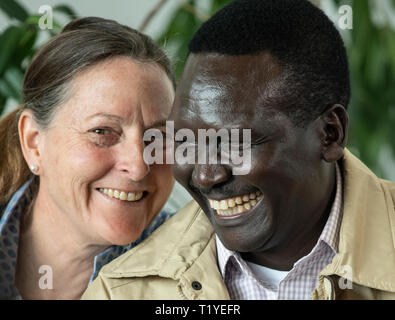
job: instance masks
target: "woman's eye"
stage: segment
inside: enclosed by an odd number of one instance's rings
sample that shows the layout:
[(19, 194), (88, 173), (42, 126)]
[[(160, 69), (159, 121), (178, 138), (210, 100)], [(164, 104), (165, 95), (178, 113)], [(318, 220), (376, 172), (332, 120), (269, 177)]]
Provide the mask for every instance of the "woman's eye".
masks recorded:
[(90, 131), (93, 135), (93, 142), (97, 145), (101, 147), (106, 147), (111, 146), (115, 144), (119, 141), (120, 137), (120, 134), (114, 130), (110, 128), (95, 128)]
[(100, 135), (104, 135), (109, 133), (109, 130), (108, 129), (104, 129), (100, 128), (98, 129), (94, 129), (93, 132)]

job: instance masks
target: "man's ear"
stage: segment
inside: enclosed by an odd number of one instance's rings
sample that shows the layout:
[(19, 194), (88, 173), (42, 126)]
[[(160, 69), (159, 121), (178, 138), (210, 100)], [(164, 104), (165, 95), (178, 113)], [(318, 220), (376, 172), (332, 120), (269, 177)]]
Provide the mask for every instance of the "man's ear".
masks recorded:
[(38, 174), (40, 167), (41, 160), (40, 147), (39, 149), (40, 133), (39, 126), (34, 118), (33, 113), (29, 110), (24, 110), (21, 115), (19, 119), (18, 126), (19, 137), (22, 151), (25, 159), (28, 165), (32, 169), (33, 173)]
[(348, 129), (348, 122), (349, 120), (347, 112), (342, 105), (336, 104), (331, 107), (320, 117), (322, 121), (321, 143), (322, 147), (322, 156), (325, 161), (329, 163), (334, 162), (342, 158), (344, 154), (344, 149), (346, 145), (347, 141)]

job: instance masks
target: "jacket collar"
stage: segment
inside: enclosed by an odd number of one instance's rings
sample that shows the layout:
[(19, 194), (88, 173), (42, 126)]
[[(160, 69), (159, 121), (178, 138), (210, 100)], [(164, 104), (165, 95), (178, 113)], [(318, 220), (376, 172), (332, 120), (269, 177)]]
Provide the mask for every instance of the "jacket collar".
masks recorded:
[(331, 264), (326, 267), (320, 274), (321, 281), (324, 276), (334, 274), (347, 279), (360, 285), (370, 287), (375, 289), (394, 292), (395, 288), (395, 219), (394, 200), (390, 190), (390, 183), (394, 190), (394, 184), (379, 179), (359, 160), (346, 149), (342, 163), (344, 178), (344, 209), (339, 238), (339, 252), (334, 258)]
[[(129, 278), (155, 276), (172, 279), (178, 281), (181, 295), (188, 299), (229, 299), (228, 293), (217, 266), (215, 236), (211, 223), (195, 201), (191, 202), (161, 226), (143, 242), (113, 262), (102, 268), (102, 274), (109, 278)], [(199, 281), (202, 285), (202, 290), (194, 290), (192, 285), (193, 281)]]
[(103, 274), (113, 277), (133, 277), (157, 275), (174, 279), (179, 279), (180, 274), (186, 270), (188, 264), (197, 258), (202, 249), (196, 250), (191, 250), (195, 241), (191, 238), (199, 239), (198, 244), (208, 242), (213, 232), (210, 224), (200, 214), (201, 210), (196, 202), (192, 201), (172, 218), (157, 229), (161, 232), (155, 232), (138, 246), (125, 254), (109, 267), (103, 267)]

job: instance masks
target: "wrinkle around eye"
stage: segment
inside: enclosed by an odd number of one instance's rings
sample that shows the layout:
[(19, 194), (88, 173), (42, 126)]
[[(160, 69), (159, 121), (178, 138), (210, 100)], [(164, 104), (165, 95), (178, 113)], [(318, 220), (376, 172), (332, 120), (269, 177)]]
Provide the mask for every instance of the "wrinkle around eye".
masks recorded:
[[(117, 132), (111, 128), (107, 128), (103, 127), (104, 128), (95, 128), (88, 131), (89, 134), (90, 132), (90, 138), (94, 144), (100, 147), (109, 147), (116, 144), (120, 141), (121, 137), (121, 135)], [(95, 131), (100, 131), (103, 133), (99, 133)]]

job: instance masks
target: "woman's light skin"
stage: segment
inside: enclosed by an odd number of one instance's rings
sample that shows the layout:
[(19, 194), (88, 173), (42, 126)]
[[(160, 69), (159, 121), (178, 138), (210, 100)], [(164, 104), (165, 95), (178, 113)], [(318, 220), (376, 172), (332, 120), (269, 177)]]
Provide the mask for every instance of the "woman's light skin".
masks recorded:
[[(113, 244), (122, 245), (135, 241), (164, 205), (170, 193), (174, 182), (169, 165), (145, 165), (143, 158), (144, 143), (142, 139), (145, 130), (154, 127), (165, 130), (165, 121), (169, 115), (174, 97), (174, 91), (170, 80), (163, 70), (155, 64), (138, 63), (126, 57), (117, 57), (100, 63), (82, 72), (71, 82), (69, 98), (57, 111), (48, 129), (43, 130), (38, 127), (29, 111), (22, 114), (19, 124), (22, 149), (28, 164), (38, 167), (37, 173), (40, 177), (40, 187), (33, 209), (31, 221), (21, 233), (17, 267), (16, 284), (23, 298), (79, 298), (87, 286), (92, 271), (94, 256)], [(99, 191), (100, 188), (115, 189), (130, 192), (145, 192), (141, 200), (134, 202), (123, 201), (111, 198)], [(38, 271), (41, 265), (50, 265), (53, 271), (53, 290), (40, 290), (38, 286), (41, 275)]]

